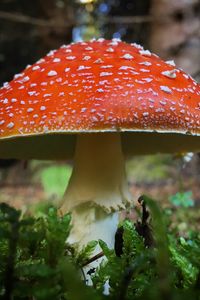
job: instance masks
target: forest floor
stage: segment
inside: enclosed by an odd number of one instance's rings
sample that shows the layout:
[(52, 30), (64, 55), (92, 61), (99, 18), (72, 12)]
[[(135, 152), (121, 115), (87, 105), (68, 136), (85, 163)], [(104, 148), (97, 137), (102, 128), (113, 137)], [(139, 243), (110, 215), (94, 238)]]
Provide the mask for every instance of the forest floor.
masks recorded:
[[(58, 200), (55, 194), (49, 197), (48, 198), (41, 184), (32, 182), (28, 183), (18, 183), (14, 184), (8, 182), (0, 185), (0, 202), (5, 202), (17, 208), (26, 207), (44, 201), (56, 202), (56, 204)], [(137, 200), (143, 193), (159, 201), (160, 203), (167, 204), (168, 200), (170, 196), (175, 194), (179, 191), (179, 182), (175, 179), (166, 179), (166, 180), (145, 183), (145, 182), (140, 183), (136, 183), (132, 182), (129, 184), (131, 193), (133, 196), (133, 201), (137, 201)], [(186, 175), (182, 180), (184, 181), (184, 191), (192, 191), (193, 198), (196, 204), (196, 206), (200, 206), (200, 179), (196, 178), (192, 178)]]
[[(169, 197), (179, 192), (192, 192), (192, 197), (195, 202), (195, 206), (200, 206), (200, 177), (198, 169), (199, 168), (198, 161), (196, 156), (188, 163), (181, 164), (172, 158), (167, 156), (150, 156), (145, 158), (136, 158), (129, 162), (127, 169), (130, 190), (133, 196), (133, 201), (137, 202), (137, 200), (143, 193), (157, 200), (164, 206), (169, 202)], [(69, 166), (68, 174), (64, 172), (64, 180), (63, 177), (62, 172), (66, 170), (66, 163), (39, 162), (34, 161), (26, 165), (24, 162), (19, 162), (10, 168), (0, 170), (0, 202), (6, 202), (18, 208), (25, 208), (41, 202), (52, 202), (57, 204), (66, 187), (66, 178), (70, 176), (71, 172), (71, 167)], [(61, 184), (63, 189), (57, 194), (49, 191), (56, 180), (58, 185)], [(45, 179), (44, 176), (44, 170), (51, 171), (52, 165), (54, 174), (50, 174), (51, 176)], [(44, 179), (47, 181), (44, 185)]]

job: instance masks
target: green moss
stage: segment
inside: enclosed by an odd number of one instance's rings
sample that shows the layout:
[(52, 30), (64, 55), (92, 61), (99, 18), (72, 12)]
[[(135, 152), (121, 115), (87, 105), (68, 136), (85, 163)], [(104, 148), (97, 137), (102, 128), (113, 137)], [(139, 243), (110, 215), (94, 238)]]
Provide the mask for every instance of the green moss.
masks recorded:
[[(114, 250), (110, 250), (103, 241), (92, 241), (80, 252), (66, 242), (71, 228), (71, 218), (69, 214), (59, 216), (56, 209), (52, 207), (34, 217), (26, 216), (5, 204), (0, 204), (0, 298), (5, 299), (32, 299), (101, 300), (123, 300), (142, 299), (151, 300), (172, 299), (176, 300), (183, 299), (200, 299), (200, 236), (198, 231), (193, 230), (187, 238), (181, 237), (178, 231), (178, 223), (174, 224), (175, 229), (167, 225), (173, 222), (173, 213), (167, 213), (161, 210), (153, 200), (143, 195), (142, 200), (146, 203), (150, 216), (151, 221), (149, 225), (148, 218), (140, 220), (136, 223), (126, 220), (120, 224), (122, 237), (121, 253), (117, 255)], [(82, 278), (82, 266), (86, 264), (88, 259), (98, 242), (106, 258), (102, 262), (97, 270), (91, 270), (93, 286), (86, 286)], [(146, 235), (150, 230), (154, 241), (146, 247), (145, 241)], [(109, 281), (109, 295), (104, 295), (105, 283)], [(142, 235), (139, 229), (149, 227), (148, 231), (144, 230)], [(192, 220), (186, 220), (189, 224)]]

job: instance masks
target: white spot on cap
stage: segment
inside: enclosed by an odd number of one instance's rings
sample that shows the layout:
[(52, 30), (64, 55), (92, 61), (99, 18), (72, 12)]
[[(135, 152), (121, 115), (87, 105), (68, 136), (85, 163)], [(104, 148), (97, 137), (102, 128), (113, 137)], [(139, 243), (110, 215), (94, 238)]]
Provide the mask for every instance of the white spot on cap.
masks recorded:
[(111, 68), (114, 66), (112, 65), (102, 65), (100, 68), (104, 69)]
[(104, 90), (100, 88), (96, 90), (98, 91), (96, 92), (100, 92), (100, 93), (104, 92)]
[(73, 60), (77, 57), (73, 56), (69, 56), (65, 58), (68, 60)]
[(15, 74), (14, 77), (14, 79), (19, 79), (17, 78), (23, 77), (23, 74), (18, 73), (20, 74)]
[(143, 68), (139, 70), (142, 72), (149, 72), (151, 71), (147, 69), (143, 69)]
[(82, 65), (80, 66), (79, 66), (77, 70), (79, 71), (80, 70), (90, 69), (92, 67)]
[(101, 72), (100, 75), (101, 77), (105, 76), (109, 76), (114, 74), (111, 72)]
[(121, 39), (119, 38), (112, 38), (112, 42), (121, 42)]
[(45, 106), (41, 106), (40, 109), (42, 111), (46, 110), (46, 107)]
[(151, 66), (152, 64), (153, 63), (146, 61), (141, 62), (139, 63), (140, 65)]
[(168, 86), (160, 86), (160, 89), (165, 92), (168, 93), (170, 93), (171, 95), (172, 91)]
[(21, 90), (24, 89), (24, 86), (21, 86), (17, 89)]
[(2, 120), (0, 121), (0, 125), (2, 125), (6, 122), (3, 120)]
[(44, 129), (44, 133), (47, 133), (49, 129), (48, 126), (44, 126), (43, 131)]
[(27, 111), (29, 113), (33, 111), (35, 109), (31, 108), (28, 108)]
[(48, 56), (52, 56), (55, 52), (57, 50), (52, 50), (46, 55)]
[(110, 47), (110, 48), (107, 49), (106, 52), (113, 53), (114, 51), (114, 49)]
[(16, 98), (12, 98), (11, 101), (11, 103), (13, 103), (17, 102), (17, 99)]
[(84, 56), (82, 60), (86, 60), (87, 61), (91, 59), (91, 56)]
[(183, 78), (184, 77), (187, 79), (189, 79), (189, 76), (187, 74), (183, 74)]
[(100, 58), (96, 60), (93, 62), (98, 64), (103, 63), (103, 60)]
[(39, 64), (40, 64), (44, 62), (46, 60), (43, 59), (41, 59), (36, 62)]
[(54, 58), (53, 61), (54, 62), (56, 63), (61, 61), (61, 59), (59, 58)]
[(14, 127), (14, 123), (13, 122), (9, 122), (11, 123), (8, 123), (7, 128), (9, 128), (10, 129)]
[(40, 69), (40, 66), (36, 65), (37, 66), (33, 66), (32, 70), (34, 71)]
[(169, 60), (165, 62), (167, 63), (166, 64), (173, 66), (175, 66), (175, 64), (174, 60)]
[(69, 72), (70, 70), (69, 66), (67, 69), (66, 67), (64, 71), (66, 72)]
[(134, 59), (133, 58), (133, 56), (127, 53), (128, 54), (125, 54), (121, 57), (128, 60)]
[(8, 104), (8, 99), (6, 97), (3, 101), (3, 104)]
[(95, 122), (99, 121), (98, 120), (98, 118), (94, 116), (92, 116), (91, 119)]
[(143, 47), (139, 44), (135, 43), (131, 43), (131, 47), (132, 46), (140, 50), (143, 50)]
[(127, 70), (131, 68), (130, 66), (122, 66), (118, 69), (121, 70)]
[(169, 78), (176, 78), (176, 70), (174, 69), (175, 70), (165, 71), (161, 72), (161, 74)]
[(88, 46), (88, 47), (85, 48), (86, 51), (90, 51), (94, 49), (93, 48)]
[(48, 76), (51, 77), (52, 76), (56, 76), (57, 74), (57, 72), (53, 70), (52, 70), (48, 72)]
[(151, 56), (151, 52), (148, 50), (139, 50), (139, 53), (142, 55), (147, 56)]
[(22, 82), (26, 82), (30, 80), (29, 76), (25, 76), (22, 80)]
[(10, 88), (10, 84), (7, 82), (6, 81), (3, 85), (4, 88), (9, 89)]
[(142, 80), (147, 82), (148, 83), (152, 81), (154, 79), (150, 78), (142, 78)]
[(99, 85), (103, 85), (108, 84), (108, 80), (101, 80), (103, 81), (99, 81)]
[(103, 38), (98, 38), (98, 40), (96, 41), (101, 42), (105, 41), (105, 39)]

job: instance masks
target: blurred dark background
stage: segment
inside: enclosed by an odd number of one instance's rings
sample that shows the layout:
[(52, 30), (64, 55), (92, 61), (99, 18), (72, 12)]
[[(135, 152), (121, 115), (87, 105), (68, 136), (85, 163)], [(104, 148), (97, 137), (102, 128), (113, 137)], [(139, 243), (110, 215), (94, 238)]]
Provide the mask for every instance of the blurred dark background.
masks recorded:
[[(164, 59), (174, 59), (177, 65), (193, 76), (196, 80), (200, 82), (200, 0), (194, 0), (102, 0), (28, 0), (0, 0), (0, 85), (11, 80), (14, 74), (20, 72), (29, 64), (33, 63), (46, 54), (49, 50), (57, 48), (63, 44), (94, 38), (103, 37), (108, 39), (115, 38), (120, 38), (128, 42), (136, 42), (156, 53)], [(198, 202), (200, 195), (198, 188), (200, 180), (199, 171), (199, 155), (191, 155), (179, 154), (175, 156), (163, 156), (159, 155), (154, 157), (134, 158), (127, 163), (128, 178), (135, 198), (142, 193), (146, 192), (160, 199), (168, 199), (169, 195), (181, 191), (191, 191), (194, 199)], [(65, 163), (39, 162), (35, 161), (29, 162), (15, 161), (0, 161), (0, 186), (1, 192), (0, 201), (6, 201), (20, 207), (47, 197), (54, 200), (60, 197), (64, 190), (71, 171), (71, 167), (65, 168)]]
[(57, 48), (64, 43), (66, 44), (72, 41), (86, 40), (94, 37), (98, 37), (102, 36), (109, 39), (113, 37), (120, 38), (128, 42), (137, 42), (150, 49), (165, 58), (171, 58), (175, 59), (177, 64), (198, 79), (200, 75), (200, 0), (192, 0), (188, 1), (182, 0), (103, 0), (36, 0), (32, 1), (22, 0), (0, 0), (0, 82), (8, 81), (12, 78), (13, 74), (20, 71), (28, 64), (32, 63), (44, 55), (51, 49)]

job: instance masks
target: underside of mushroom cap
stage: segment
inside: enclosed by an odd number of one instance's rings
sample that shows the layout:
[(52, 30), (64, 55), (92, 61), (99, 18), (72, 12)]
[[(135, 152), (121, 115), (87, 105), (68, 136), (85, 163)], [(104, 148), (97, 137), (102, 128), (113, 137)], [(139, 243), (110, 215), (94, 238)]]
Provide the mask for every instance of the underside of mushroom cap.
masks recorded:
[[(28, 66), (23, 72), (15, 76), (12, 82), (4, 84), (0, 91), (0, 157), (48, 158), (53, 159), (63, 158), (60, 149), (62, 144), (69, 147), (69, 155), (65, 152), (65, 156), (69, 157), (74, 145), (74, 134), (105, 132), (122, 132), (122, 139), (125, 143), (124, 151), (134, 143), (134, 149), (140, 146), (140, 153), (170, 152), (181, 151), (200, 151), (199, 139), (196, 135), (200, 135), (200, 86), (189, 76), (181, 70), (175, 68), (172, 62), (164, 62), (156, 55), (135, 44), (127, 44), (115, 39), (111, 41), (100, 39), (87, 42), (82, 42), (61, 47), (60, 49), (52, 51), (45, 57), (32, 66)], [(143, 143), (143, 137), (147, 138), (150, 143), (156, 143), (157, 147)]]
[[(56, 134), (38, 135), (15, 138), (5, 139), (0, 140), (0, 157), (6, 159), (10, 158), (27, 159), (59, 160), (72, 159), (74, 155), (77, 135), (68, 134), (66, 135)], [(198, 152), (200, 149), (200, 136), (168, 133), (144, 132), (125, 132), (121, 133), (122, 149), (125, 157), (133, 155), (140, 155), (160, 153), (175, 153)], [(90, 133), (100, 135), (104, 133)]]

